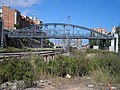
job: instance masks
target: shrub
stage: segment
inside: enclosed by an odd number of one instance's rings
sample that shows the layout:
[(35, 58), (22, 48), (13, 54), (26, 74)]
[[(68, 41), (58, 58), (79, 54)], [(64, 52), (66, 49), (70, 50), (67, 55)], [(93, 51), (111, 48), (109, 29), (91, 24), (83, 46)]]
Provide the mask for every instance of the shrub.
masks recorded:
[[(115, 82), (119, 82), (120, 80), (120, 60), (117, 56), (117, 54), (106, 51), (91, 50), (85, 51), (76, 50), (72, 49), (72, 51), (69, 57), (67, 56), (60, 55), (54, 60), (49, 61), (45, 62), (41, 56), (33, 55), (32, 54), (29, 58), (19, 59), (15, 58), (7, 60), (7, 59), (4, 60), (0, 62), (0, 84), (6, 82), (6, 81), (19, 80), (24, 80), (27, 84), (29, 86), (33, 80), (39, 79), (42, 76), (47, 75), (56, 76), (60, 76), (64, 77), (66, 74), (70, 74), (72, 76), (82, 76), (91, 75), (95, 78), (93, 78), (97, 83), (99, 80), (99, 84), (101, 82), (107, 83), (108, 81)], [(92, 53), (90, 52), (95, 53), (95, 57), (90, 59), (86, 59), (87, 54)]]
[(30, 62), (23, 59), (19, 60), (21, 59), (17, 59), (15, 58), (13, 59), (8, 59), (10, 60), (5, 59), (5, 60), (0, 62), (0, 83), (3, 83), (8, 81), (19, 80), (24, 80), (25, 82), (30, 84), (31, 81), (35, 79), (34, 73), (32, 72), (34, 72), (32, 67), (30, 63), (28, 63)]

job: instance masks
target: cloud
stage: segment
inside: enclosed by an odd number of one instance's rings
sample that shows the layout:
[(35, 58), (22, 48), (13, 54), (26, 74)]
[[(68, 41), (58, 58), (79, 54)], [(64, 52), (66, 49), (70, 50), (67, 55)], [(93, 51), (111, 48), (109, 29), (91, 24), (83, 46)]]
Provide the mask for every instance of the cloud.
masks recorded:
[(30, 7), (35, 4), (42, 2), (44, 0), (18, 0), (19, 3), (17, 3), (18, 6), (25, 7)]
[(26, 16), (29, 12), (29, 9), (26, 9), (21, 13)]
[(43, 2), (45, 0), (11, 0), (13, 1), (9, 0), (1, 0), (1, 2), (2, 2), (9, 5), (9, 4), (13, 6), (16, 6), (25, 7), (23, 8), (27, 7), (31, 7), (33, 5), (38, 4)]

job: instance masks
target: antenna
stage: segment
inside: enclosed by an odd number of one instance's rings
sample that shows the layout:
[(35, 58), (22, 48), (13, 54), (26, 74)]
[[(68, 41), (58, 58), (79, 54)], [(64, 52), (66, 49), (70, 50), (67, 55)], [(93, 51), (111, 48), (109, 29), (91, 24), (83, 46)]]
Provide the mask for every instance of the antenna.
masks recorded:
[(68, 16), (68, 26), (70, 23), (70, 16)]

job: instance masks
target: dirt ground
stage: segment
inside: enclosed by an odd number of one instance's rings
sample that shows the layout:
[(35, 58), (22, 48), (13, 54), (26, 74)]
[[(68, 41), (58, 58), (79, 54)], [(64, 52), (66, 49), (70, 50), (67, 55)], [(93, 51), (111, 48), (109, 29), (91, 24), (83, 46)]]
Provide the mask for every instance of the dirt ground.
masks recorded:
[[(61, 78), (55, 77), (57, 78), (52, 78), (48, 80), (51, 82), (51, 83), (44, 88), (34, 88), (24, 89), (27, 90), (109, 90), (107, 86), (103, 87), (105, 86), (99, 85), (100, 86), (95, 85), (95, 82), (89, 77), (73, 77), (69, 79), (65, 78)], [(120, 90), (120, 88), (116, 87), (116, 89), (111, 89), (114, 90)], [(118, 86), (120, 87), (119, 84)]]
[(54, 78), (50, 79), (50, 81), (51, 83), (44, 88), (30, 88), (25, 90), (97, 90), (99, 89), (94, 89), (94, 88), (90, 86), (89, 88), (88, 85), (93, 85), (92, 81), (91, 81), (90, 77), (77, 77), (73, 78), (73, 77), (69, 79), (65, 78)]
[[(55, 90), (93, 90), (93, 88), (88, 88), (87, 86), (92, 83), (89, 82), (91, 82), (89, 78), (88, 80), (87, 77), (78, 77), (80, 78), (77, 77), (75, 78), (68, 79), (66, 78), (53, 78), (52, 81), (54, 83), (51, 84), (54, 88), (55, 86)], [(52, 85), (52, 84), (53, 84), (54, 85)]]

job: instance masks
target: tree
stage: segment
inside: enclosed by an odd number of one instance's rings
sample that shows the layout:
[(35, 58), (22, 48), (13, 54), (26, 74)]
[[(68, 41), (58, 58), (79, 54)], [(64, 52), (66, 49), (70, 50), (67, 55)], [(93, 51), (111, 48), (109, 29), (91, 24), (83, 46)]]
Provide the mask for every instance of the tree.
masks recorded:
[(14, 24), (14, 26), (16, 29), (20, 29), (20, 25)]
[[(90, 39), (89, 42), (90, 48), (94, 48), (92, 47), (95, 46), (97, 44), (97, 40), (93, 39)], [(94, 31), (93, 33), (92, 31), (90, 36), (95, 36)]]
[(50, 47), (53, 48), (54, 47), (54, 43), (52, 42), (50, 42)]
[(111, 44), (111, 40), (106, 40), (105, 42), (105, 46), (108, 50), (109, 48), (109, 47)]
[[(98, 45), (100, 49), (105, 49), (109, 47), (110, 46), (110, 42), (111, 41), (102, 39), (100, 40), (94, 39), (90, 39), (89, 42), (90, 48), (93, 48), (93, 46)], [(95, 36), (95, 33), (93, 32), (91, 32), (91, 36)]]
[(89, 42), (90, 48), (93, 48), (94, 45), (96, 45), (96, 40), (92, 39), (90, 39)]
[(46, 41), (45, 39), (44, 43), (43, 41), (44, 47), (50, 48), (53, 48), (54, 47), (54, 43), (47, 39)]

